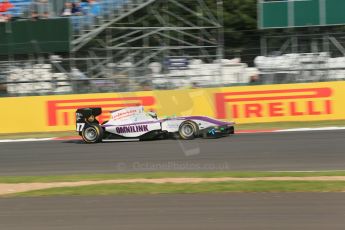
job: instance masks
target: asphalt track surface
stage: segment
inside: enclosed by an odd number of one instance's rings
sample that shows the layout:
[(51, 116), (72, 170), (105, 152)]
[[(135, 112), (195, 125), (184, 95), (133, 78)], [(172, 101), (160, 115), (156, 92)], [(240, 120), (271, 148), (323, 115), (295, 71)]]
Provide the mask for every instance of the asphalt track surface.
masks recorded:
[(192, 229), (199, 230), (222, 229), (227, 230), (231, 229), (242, 230), (290, 230), (294, 229), (313, 230), (343, 230), (345, 225), (345, 193), (264, 193), (260, 194), (250, 193), (246, 194), (236, 193), (229, 194), (173, 195), (138, 196), (92, 197), (60, 197), (0, 199), (0, 229), (9, 230), (67, 230), (71, 229), (95, 230), (112, 229), (131, 230), (135, 229), (146, 230), (161, 230)]
[(84, 144), (79, 141), (62, 141), (7, 143), (0, 143), (0, 175), (36, 175), (57, 174), (139, 172), (148, 171), (235, 171), (243, 170), (257, 171), (283, 171), (328, 170), (345, 170), (345, 131), (318, 131), (316, 132), (298, 132), (255, 134), (240, 134), (220, 139), (198, 139), (190, 141), (165, 140), (141, 142), (111, 143), (104, 143), (92, 145)]

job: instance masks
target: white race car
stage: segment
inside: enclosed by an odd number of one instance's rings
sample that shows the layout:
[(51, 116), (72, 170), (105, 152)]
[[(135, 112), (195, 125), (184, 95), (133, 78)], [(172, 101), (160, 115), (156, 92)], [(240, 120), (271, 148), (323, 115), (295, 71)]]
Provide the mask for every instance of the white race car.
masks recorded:
[(176, 138), (176, 137), (187, 140), (194, 139), (195, 137), (212, 138), (224, 137), (234, 133), (234, 122), (226, 122), (203, 116), (194, 116), (178, 117), (159, 119), (155, 112), (145, 112), (142, 106), (136, 107), (129, 107), (111, 112), (111, 119), (99, 125), (97, 118), (102, 112), (101, 108), (84, 108), (76, 110), (76, 130), (83, 139), (85, 143), (94, 143), (112, 141), (136, 141), (154, 139), (160, 139), (172, 137)]

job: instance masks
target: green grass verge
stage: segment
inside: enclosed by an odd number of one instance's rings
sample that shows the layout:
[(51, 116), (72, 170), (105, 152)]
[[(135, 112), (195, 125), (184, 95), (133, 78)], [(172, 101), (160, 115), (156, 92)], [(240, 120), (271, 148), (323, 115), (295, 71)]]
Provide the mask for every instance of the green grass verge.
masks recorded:
[(32, 183), (36, 182), (40, 183), (57, 182), (66, 182), (89, 181), (111, 180), (118, 179), (139, 179), (144, 178), (148, 179), (171, 178), (215, 178), (228, 177), (241, 178), (264, 177), (302, 177), (325, 176), (345, 176), (345, 171), (323, 171), (318, 172), (154, 172), (140, 173), (98, 174), (65, 175), (37, 176), (0, 176), (0, 183)]
[[(302, 128), (315, 128), (319, 127), (340, 126), (345, 126), (345, 120), (336, 120), (332, 121), (321, 121), (299, 122), (283, 122), (263, 123), (241, 124), (236, 125), (236, 130), (256, 130), (279, 129)], [(14, 139), (37, 138), (43, 138), (58, 137), (75, 136), (78, 134), (74, 131), (68, 131), (64, 132), (57, 132), (35, 133), (31, 133), (9, 134), (0, 134), (0, 139)]]
[(106, 195), (118, 195), (141, 194), (167, 194), (210, 193), (250, 192), (343, 192), (345, 189), (345, 182), (325, 182), (303, 181), (256, 181), (252, 182), (217, 182), (211, 183), (181, 184), (173, 184), (169, 183), (163, 184), (138, 183), (132, 184), (116, 184), (94, 185), (65, 188), (56, 188), (19, 193), (9, 196), (12, 197), (29, 197), (52, 196), (83, 196)]

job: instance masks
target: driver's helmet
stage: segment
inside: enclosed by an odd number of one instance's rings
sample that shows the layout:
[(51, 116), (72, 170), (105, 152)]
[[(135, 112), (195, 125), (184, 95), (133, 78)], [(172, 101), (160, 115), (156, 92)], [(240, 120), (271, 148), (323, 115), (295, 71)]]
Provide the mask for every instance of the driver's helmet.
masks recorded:
[(158, 119), (157, 113), (153, 111), (149, 111), (148, 114), (149, 115), (153, 118), (156, 119)]

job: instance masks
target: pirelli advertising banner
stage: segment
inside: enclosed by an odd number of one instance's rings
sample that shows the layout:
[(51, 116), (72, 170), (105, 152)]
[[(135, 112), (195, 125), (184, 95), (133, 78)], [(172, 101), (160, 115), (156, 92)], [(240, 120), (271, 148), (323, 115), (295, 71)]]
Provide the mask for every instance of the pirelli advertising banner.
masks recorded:
[(210, 116), (219, 119), (232, 120), (238, 123), (253, 123), (287, 121), (308, 121), (345, 119), (345, 82), (331, 82), (303, 84), (272, 85), (218, 88), (160, 91), (154, 91), (127, 93), (115, 93), (49, 96), (0, 98), (0, 116), (2, 123), (0, 127), (0, 133), (41, 132), (75, 130), (75, 112), (76, 108), (102, 107), (104, 113), (98, 118), (101, 122), (109, 119), (111, 111), (130, 106), (144, 105), (147, 110), (155, 110), (160, 117), (175, 116), (200, 115)]

